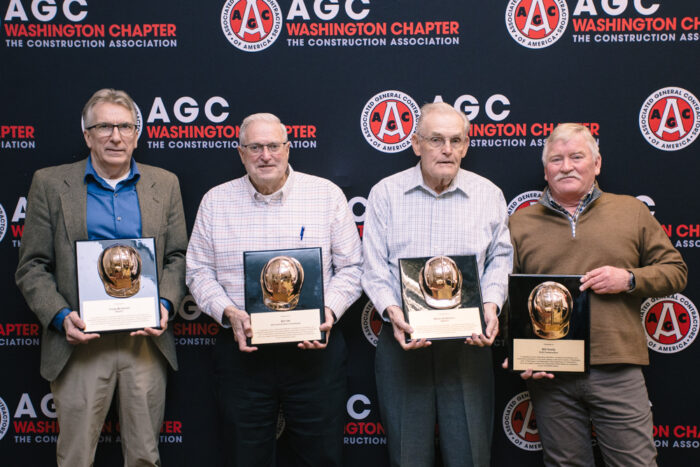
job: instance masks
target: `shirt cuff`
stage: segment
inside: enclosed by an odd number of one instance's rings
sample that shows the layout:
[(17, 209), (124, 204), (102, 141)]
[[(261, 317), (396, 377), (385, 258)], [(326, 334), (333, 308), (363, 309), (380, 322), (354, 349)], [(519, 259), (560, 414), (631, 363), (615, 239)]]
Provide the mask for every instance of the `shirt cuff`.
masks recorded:
[(500, 287), (491, 287), (486, 290), (482, 290), (483, 303), (490, 302), (496, 304), (499, 310), (501, 310), (505, 301), (505, 295)]
[(173, 315), (173, 307), (172, 303), (168, 300), (164, 298), (160, 298), (159, 300), (161, 305), (165, 307), (168, 312), (168, 320), (172, 319)]
[(52, 325), (59, 331), (63, 333), (64, 332), (63, 323), (66, 317), (71, 311), (69, 308), (63, 308), (58, 311), (52, 321)]
[(241, 310), (228, 296), (225, 295), (214, 298), (212, 301), (211, 307), (212, 315), (210, 315), (224, 327), (228, 328), (232, 327), (230, 323), (224, 312), (225, 308), (229, 306), (233, 306)]
[(397, 306), (402, 309), (402, 303), (400, 300), (396, 300), (393, 296), (389, 295), (384, 296), (383, 294), (374, 298), (377, 300), (372, 302), (379, 315), (381, 316), (383, 320), (389, 322), (390, 320), (389, 316), (384, 311), (390, 306)]
[(348, 307), (347, 302), (340, 294), (336, 294), (328, 293), (325, 298), (325, 306), (331, 309), (333, 313), (336, 322), (343, 316)]

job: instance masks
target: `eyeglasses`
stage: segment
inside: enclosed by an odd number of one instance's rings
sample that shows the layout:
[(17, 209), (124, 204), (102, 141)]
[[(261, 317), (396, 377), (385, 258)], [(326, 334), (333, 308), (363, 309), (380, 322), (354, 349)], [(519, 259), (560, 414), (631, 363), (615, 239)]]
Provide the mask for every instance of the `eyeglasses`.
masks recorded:
[[(426, 137), (418, 133), (416, 133), (419, 137), (427, 142), (429, 146), (435, 149), (441, 148), (447, 143), (448, 139), (442, 136), (434, 136)], [(466, 145), (469, 140), (459, 137), (453, 137), (449, 138), (449, 142), (452, 147), (458, 150), (462, 149)]]
[(271, 154), (276, 154), (280, 153), (282, 149), (288, 142), (288, 141), (280, 143), (275, 143), (261, 144), (259, 143), (243, 144), (240, 145), (245, 148), (253, 154), (256, 155), (262, 154), (266, 147)]
[(86, 128), (86, 130), (95, 130), (96, 134), (101, 137), (105, 137), (110, 136), (113, 132), (115, 127), (117, 128), (121, 136), (126, 137), (134, 136), (133, 135), (136, 129), (136, 125), (131, 123), (122, 123), (115, 124), (103, 123), (98, 123)]

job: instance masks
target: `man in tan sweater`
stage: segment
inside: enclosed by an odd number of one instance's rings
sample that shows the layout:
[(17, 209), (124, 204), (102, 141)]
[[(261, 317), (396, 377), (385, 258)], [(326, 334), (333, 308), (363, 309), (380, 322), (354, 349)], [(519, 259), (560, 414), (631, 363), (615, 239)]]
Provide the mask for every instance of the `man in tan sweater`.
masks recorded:
[(548, 138), (543, 151), (544, 172), (548, 185), (538, 203), (515, 213), (510, 220), (511, 237), (514, 248), (514, 272), (528, 274), (582, 274), (581, 289), (590, 291), (591, 321), (590, 374), (523, 373), (534, 405), (546, 465), (594, 465), (591, 444), (591, 421), (606, 465), (656, 465), (651, 411), (641, 366), (649, 363), (646, 341), (640, 319), (640, 305), (645, 298), (664, 296), (681, 291), (686, 286), (687, 266), (659, 224), (644, 204), (632, 197), (601, 192), (594, 179), (600, 173), (601, 159), (597, 144), (588, 129), (582, 125), (567, 123), (558, 126)]

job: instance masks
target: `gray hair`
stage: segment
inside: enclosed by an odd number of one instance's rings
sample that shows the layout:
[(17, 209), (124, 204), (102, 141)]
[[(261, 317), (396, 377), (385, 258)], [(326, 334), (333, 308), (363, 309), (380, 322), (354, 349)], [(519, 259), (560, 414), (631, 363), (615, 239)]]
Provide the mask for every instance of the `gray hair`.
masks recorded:
[(94, 93), (84, 106), (82, 113), (83, 122), (85, 127), (92, 125), (92, 111), (95, 106), (102, 103), (112, 103), (123, 107), (130, 111), (133, 119), (133, 123), (137, 124), (137, 118), (136, 105), (132, 98), (123, 90), (117, 90), (110, 88), (103, 88)]
[(286, 126), (282, 123), (278, 117), (273, 114), (269, 113), (257, 113), (248, 116), (244, 119), (240, 126), (239, 136), (239, 140), (243, 145), (246, 141), (245, 138), (245, 134), (250, 124), (257, 122), (264, 122), (276, 124), (279, 124), (283, 133), (285, 136), (285, 143), (287, 139), (286, 137), (287, 133)]
[(442, 102), (437, 102), (433, 103), (428, 103), (423, 105), (420, 109), (421, 113), (417, 123), (417, 131), (422, 132), (422, 129), (426, 116), (431, 113), (453, 113), (459, 116), (463, 121), (463, 132), (465, 136), (468, 136), (470, 126), (470, 122), (465, 114), (446, 103)]
[(557, 126), (549, 136), (545, 142), (542, 154), (542, 162), (546, 167), (546, 162), (549, 146), (556, 141), (568, 141), (576, 135), (581, 135), (589, 147), (594, 161), (600, 158), (600, 154), (598, 145), (596, 141), (593, 137), (590, 131), (586, 126), (576, 123), (562, 123)]

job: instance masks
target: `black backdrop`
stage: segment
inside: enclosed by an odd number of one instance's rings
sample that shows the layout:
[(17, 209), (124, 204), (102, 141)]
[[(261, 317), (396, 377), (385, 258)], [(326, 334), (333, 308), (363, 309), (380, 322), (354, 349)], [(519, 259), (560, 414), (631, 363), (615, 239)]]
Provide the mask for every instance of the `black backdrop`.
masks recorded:
[[(209, 188), (245, 173), (236, 153), (237, 124), (251, 112), (272, 111), (290, 126), (291, 162), (295, 169), (329, 178), (345, 190), (361, 231), (366, 197), (377, 180), (417, 163), (407, 143), (420, 105), (441, 99), (467, 113), (473, 121), (471, 148), (462, 166), (489, 178), (501, 187), (513, 210), (533, 199), (544, 184), (540, 159), (541, 143), (557, 122), (587, 122), (600, 142), (603, 161), (600, 183), (603, 190), (634, 195), (646, 202), (690, 266), (689, 286), (682, 294), (646, 303), (639, 312), (648, 332), (652, 365), (646, 371), (653, 406), (660, 466), (700, 464), (700, 405), (696, 400), (698, 346), (692, 344), (698, 330), (699, 281), (693, 272), (700, 261), (700, 211), (697, 190), (700, 120), (698, 68), (700, 3), (693, 0), (520, 0), (482, 1), (448, 0), (264, 0), (192, 1), (0, 0), (0, 168), (0, 256), (0, 289), (5, 300), (0, 319), (0, 453), (3, 465), (51, 465), (58, 431), (49, 386), (39, 375), (39, 325), (13, 284), (30, 176), (37, 168), (78, 160), (87, 155), (80, 128), (80, 110), (91, 94), (102, 86), (127, 90), (139, 105), (143, 129), (135, 159), (172, 170), (180, 177), (188, 225), (191, 229), (200, 199)], [(170, 375), (161, 451), (164, 465), (217, 465), (221, 451), (211, 387), (211, 348), (220, 329), (187, 297), (174, 324), (182, 371)], [(378, 322), (371, 305), (364, 296), (347, 313), (339, 325), (350, 347), (346, 465), (386, 465), (385, 436), (378, 417), (372, 362)], [(541, 465), (536, 425), (522, 381), (497, 367), (504, 354), (503, 341), (497, 339), (494, 365), (497, 377), (494, 465)], [(121, 465), (116, 417), (109, 416), (98, 451), (97, 465)], [(284, 431), (281, 426), (279, 457), (286, 464)]]

